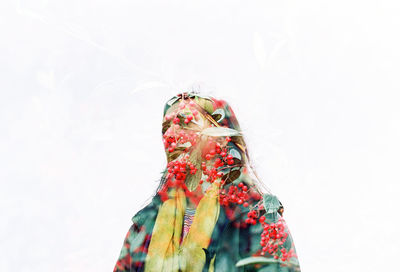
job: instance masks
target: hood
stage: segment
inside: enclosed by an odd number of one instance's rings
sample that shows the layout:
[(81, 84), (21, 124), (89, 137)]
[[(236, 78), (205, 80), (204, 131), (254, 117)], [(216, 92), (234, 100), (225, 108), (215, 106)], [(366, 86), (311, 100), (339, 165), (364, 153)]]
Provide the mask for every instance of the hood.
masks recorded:
[(181, 186), (185, 189), (186, 195), (193, 198), (193, 202), (198, 202), (209, 185), (217, 180), (221, 182), (221, 189), (222, 201), (225, 195), (226, 204), (231, 202), (230, 195), (235, 192), (229, 192), (231, 185), (237, 185), (241, 183), (249, 187), (249, 191), (241, 194), (248, 194), (251, 200), (254, 193), (256, 199), (260, 200), (260, 191), (248, 174), (249, 167), (246, 147), (238, 121), (231, 107), (226, 101), (197, 93), (185, 92), (172, 97), (165, 105), (163, 114), (162, 131), (162, 138), (167, 160), (166, 176), (163, 185), (159, 188), (158, 192), (164, 200), (168, 199), (168, 189), (172, 187)]

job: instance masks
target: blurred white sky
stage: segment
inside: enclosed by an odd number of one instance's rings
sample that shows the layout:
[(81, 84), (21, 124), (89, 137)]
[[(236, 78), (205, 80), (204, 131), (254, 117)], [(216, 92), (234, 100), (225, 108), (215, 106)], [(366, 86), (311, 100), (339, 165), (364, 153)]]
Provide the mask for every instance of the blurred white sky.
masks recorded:
[(285, 218), (293, 236), (303, 272), (377, 271), (394, 270), (397, 265), (399, 219), (395, 207), (399, 207), (400, 120), (399, 95), (400, 4), (396, 1), (319, 1), (315, 0), (297, 1), (121, 1), (54, 1), (22, 0), (0, 3), (0, 212), (0, 271), (112, 271), (133, 216), (153, 194), (166, 161), (161, 139), (161, 122), (164, 103), (178, 92), (194, 86), (229, 102), (236, 114), (247, 140), (251, 156), (263, 181), (281, 200), (285, 207)]

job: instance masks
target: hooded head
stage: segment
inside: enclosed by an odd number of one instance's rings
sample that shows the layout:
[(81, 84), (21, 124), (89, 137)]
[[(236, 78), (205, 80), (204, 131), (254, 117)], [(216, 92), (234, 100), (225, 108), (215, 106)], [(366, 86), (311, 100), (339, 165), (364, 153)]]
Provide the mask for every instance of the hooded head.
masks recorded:
[(237, 185), (241, 182), (259, 194), (263, 192), (254, 179), (249, 176), (249, 171), (254, 171), (249, 163), (247, 148), (237, 119), (232, 109), (226, 101), (194, 93), (185, 92), (177, 95), (165, 103), (162, 127), (162, 137), (168, 164), (163, 177), (163, 182), (157, 191), (164, 199), (168, 198), (168, 191), (170, 187), (180, 186), (184, 188), (187, 196), (191, 196), (192, 192), (200, 193), (205, 191), (212, 182), (221, 181), (222, 196), (228, 184)]

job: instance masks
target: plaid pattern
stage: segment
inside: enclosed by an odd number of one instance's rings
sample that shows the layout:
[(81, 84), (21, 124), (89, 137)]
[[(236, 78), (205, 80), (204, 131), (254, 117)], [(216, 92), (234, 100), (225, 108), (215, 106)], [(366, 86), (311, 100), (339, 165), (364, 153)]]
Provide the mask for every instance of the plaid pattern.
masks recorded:
[(181, 242), (186, 235), (189, 231), (191, 225), (193, 221), (196, 209), (192, 209), (186, 208), (185, 214), (184, 217), (184, 224), (183, 229)]

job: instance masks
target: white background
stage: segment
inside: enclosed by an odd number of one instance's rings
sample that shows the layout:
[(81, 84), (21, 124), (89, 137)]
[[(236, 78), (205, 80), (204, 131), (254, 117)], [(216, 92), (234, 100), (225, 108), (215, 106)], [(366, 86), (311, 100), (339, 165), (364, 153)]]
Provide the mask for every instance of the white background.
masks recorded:
[(164, 103), (179, 91), (196, 88), (227, 100), (235, 112), (246, 137), (252, 159), (263, 181), (281, 200), (285, 207), (285, 218), (293, 236), (303, 272), (381, 271), (398, 269), (399, 240), (398, 233), (399, 182), (400, 126), (399, 90), (400, 6), (397, 1), (324, 1), (314, 0), (296, 1), (278, 0), (248, 1), (149, 1), (22, 0), (0, 3), (0, 212), (0, 271), (112, 271), (133, 216), (152, 196), (166, 161), (161, 138), (161, 122)]

